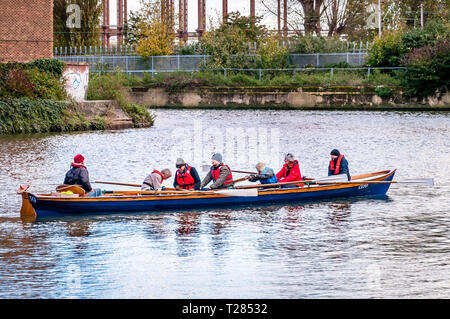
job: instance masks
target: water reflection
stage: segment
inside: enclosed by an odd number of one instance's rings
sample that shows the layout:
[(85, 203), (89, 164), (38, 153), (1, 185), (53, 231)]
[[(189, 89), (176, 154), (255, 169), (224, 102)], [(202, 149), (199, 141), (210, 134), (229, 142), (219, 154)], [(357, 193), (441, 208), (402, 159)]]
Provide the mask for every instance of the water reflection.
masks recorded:
[[(358, 297), (393, 298), (399, 297), (448, 298), (450, 289), (450, 263), (448, 259), (450, 243), (450, 180), (447, 173), (450, 163), (450, 139), (449, 114), (365, 112), (228, 111), (158, 111), (157, 125), (149, 129), (114, 131), (0, 137), (0, 260), (0, 298), (65, 298), (73, 296), (83, 298), (350, 298)], [(200, 117), (220, 130), (257, 125), (263, 129), (277, 127), (282, 132), (297, 132), (301, 138), (293, 138), (292, 134), (279, 134), (279, 158), (286, 149), (298, 156), (304, 176), (326, 175), (330, 149), (337, 147), (345, 153), (353, 173), (398, 168), (396, 179), (434, 177), (437, 187), (423, 188), (392, 185), (386, 197), (344, 199), (225, 208), (192, 210), (50, 218), (30, 222), (19, 219), (20, 199), (14, 192), (18, 185), (31, 180), (36, 189), (48, 191), (61, 181), (73, 156), (79, 152), (89, 159), (89, 170), (92, 180), (113, 180), (134, 183), (139, 182), (153, 167), (173, 167), (175, 156), (161, 145), (173, 145), (173, 125), (185, 125)], [(246, 170), (252, 167), (224, 153), (229, 166)], [(208, 140), (208, 148), (218, 147), (215, 140)], [(411, 149), (421, 150), (411, 157)], [(193, 163), (198, 168), (204, 163)]]

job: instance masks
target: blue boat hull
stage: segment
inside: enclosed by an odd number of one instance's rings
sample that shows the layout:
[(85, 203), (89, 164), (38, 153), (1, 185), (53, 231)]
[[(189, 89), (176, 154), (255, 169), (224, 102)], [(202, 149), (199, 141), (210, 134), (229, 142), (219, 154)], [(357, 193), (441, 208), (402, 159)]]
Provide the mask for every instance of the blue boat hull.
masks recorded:
[[(277, 190), (272, 192), (261, 192), (257, 197), (241, 197), (227, 196), (221, 197), (199, 196), (192, 198), (185, 196), (181, 198), (173, 199), (159, 199), (155, 200), (155, 195), (148, 199), (144, 196), (138, 199), (134, 198), (86, 198), (75, 200), (52, 200), (44, 199), (29, 193), (29, 199), (36, 213), (37, 217), (52, 216), (64, 214), (74, 215), (87, 214), (96, 214), (130, 212), (156, 212), (169, 209), (183, 210), (195, 208), (219, 207), (237, 205), (252, 205), (288, 202), (297, 202), (338, 198), (361, 196), (377, 196), (386, 194), (391, 184), (389, 183), (381, 184), (366, 184), (354, 186), (338, 187), (321, 187), (316, 189), (304, 187), (300, 190), (294, 189)], [(392, 181), (395, 171), (382, 180), (387, 181)]]

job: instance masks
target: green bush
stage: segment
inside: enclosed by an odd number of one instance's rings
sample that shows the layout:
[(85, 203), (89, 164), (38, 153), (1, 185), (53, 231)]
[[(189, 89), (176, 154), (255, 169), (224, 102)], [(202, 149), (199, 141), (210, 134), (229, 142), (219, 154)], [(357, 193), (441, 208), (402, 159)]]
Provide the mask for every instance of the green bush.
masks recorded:
[(36, 68), (40, 70), (38, 71), (50, 73), (59, 78), (62, 76), (62, 73), (65, 66), (65, 63), (57, 59), (38, 59), (34, 61), (29, 63), (28, 62), (28, 67), (32, 68)]
[(383, 97), (387, 98), (392, 96), (393, 92), (393, 90), (391, 88), (387, 87), (377, 87), (376, 86), (375, 91), (378, 96), (383, 98)]
[(346, 52), (347, 50), (347, 46), (346, 42), (342, 41), (337, 37), (327, 37), (308, 35), (303, 36), (297, 36), (291, 41), (290, 46), (289, 52), (292, 53), (302, 54), (317, 53), (323, 53)]
[[(129, 89), (126, 85), (131, 83), (129, 79), (121, 72), (115, 72), (113, 73), (97, 74), (91, 77), (88, 88), (87, 97), (88, 100), (115, 100), (118, 104), (132, 119), (135, 127), (152, 126), (154, 121), (154, 116), (148, 112), (148, 111), (145, 107), (130, 103), (127, 92)], [(135, 85), (138, 81), (135, 77), (131, 82)]]
[(66, 94), (63, 84), (60, 79), (64, 64), (56, 62), (52, 59), (41, 59), (30, 63), (10, 63), (0, 64), (0, 97), (12, 97), (17, 98), (24, 97), (57, 100), (65, 100)]
[(436, 41), (450, 37), (450, 22), (435, 21), (431, 21), (422, 29), (399, 30), (383, 33), (382, 38), (376, 39), (374, 45), (370, 48), (368, 56), (366, 60), (366, 65), (373, 67), (396, 67), (402, 65), (401, 61), (405, 55), (415, 49), (429, 45)]
[(34, 133), (45, 132), (73, 131), (76, 130), (101, 129), (96, 122), (91, 123), (83, 116), (78, 111), (76, 105), (66, 102), (59, 102), (42, 99), (21, 98), (17, 99), (5, 98), (0, 98), (0, 134)]
[(450, 84), (450, 36), (449, 38), (438, 41), (427, 46), (414, 50), (407, 54), (402, 61), (408, 68), (404, 76), (404, 85), (407, 89), (407, 93), (412, 96), (425, 97), (434, 94), (437, 90), (448, 91)]

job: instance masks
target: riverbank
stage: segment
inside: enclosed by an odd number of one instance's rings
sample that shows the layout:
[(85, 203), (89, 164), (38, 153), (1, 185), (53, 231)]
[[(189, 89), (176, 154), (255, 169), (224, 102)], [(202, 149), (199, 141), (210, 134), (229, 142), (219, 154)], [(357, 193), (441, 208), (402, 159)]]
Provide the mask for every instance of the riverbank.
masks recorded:
[(423, 99), (413, 98), (404, 95), (400, 87), (368, 86), (333, 86), (325, 87), (313, 86), (301, 87), (274, 86), (270, 87), (206, 87), (188, 88), (172, 91), (163, 88), (131, 87), (129, 94), (130, 102), (153, 108), (166, 108), (177, 109), (190, 108), (213, 109), (294, 109), (313, 110), (317, 109), (324, 110), (372, 110), (395, 111), (399, 110), (420, 111), (450, 111), (450, 94), (446, 93)]
[(82, 101), (84, 102), (56, 101), (44, 99), (22, 98), (0, 98), (0, 134), (11, 134), (78, 131), (116, 129), (121, 129), (137, 127), (148, 127), (153, 125), (154, 117), (143, 107), (135, 105), (131, 105), (124, 107), (120, 107), (116, 101), (112, 100)]

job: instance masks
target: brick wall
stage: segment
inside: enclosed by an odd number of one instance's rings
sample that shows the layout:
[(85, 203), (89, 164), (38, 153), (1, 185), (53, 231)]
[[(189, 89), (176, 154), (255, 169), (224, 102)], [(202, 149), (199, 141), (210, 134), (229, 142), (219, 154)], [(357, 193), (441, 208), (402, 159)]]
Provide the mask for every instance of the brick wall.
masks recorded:
[(11, 61), (22, 62), (31, 61), (40, 58), (53, 58), (53, 0), (0, 0), (0, 62), (6, 62)]

